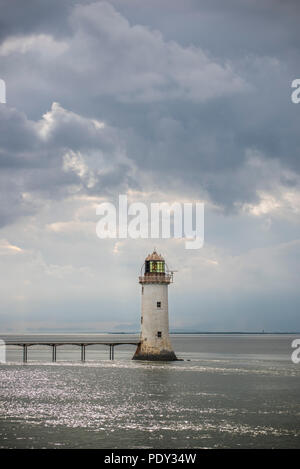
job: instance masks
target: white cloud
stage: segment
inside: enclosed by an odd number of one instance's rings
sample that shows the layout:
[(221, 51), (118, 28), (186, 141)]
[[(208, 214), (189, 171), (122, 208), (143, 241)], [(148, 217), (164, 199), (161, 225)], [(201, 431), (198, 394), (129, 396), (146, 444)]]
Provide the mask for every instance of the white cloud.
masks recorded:
[(253, 204), (247, 203), (243, 205), (243, 210), (253, 215), (258, 217), (268, 215), (274, 215), (274, 216), (294, 218), (294, 216), (300, 212), (300, 190), (298, 189), (289, 190), (284, 187), (278, 187), (274, 188), (276, 195), (262, 191), (257, 192), (260, 200), (257, 204)]
[(44, 34), (38, 34), (40, 35), (17, 36), (12, 36), (7, 38), (0, 46), (0, 56), (7, 56), (13, 54), (25, 54), (31, 52), (38, 53), (45, 57), (56, 58), (67, 50), (68, 46), (66, 42), (60, 41), (55, 40), (52, 36)]
[(78, 220), (62, 222), (57, 222), (51, 223), (46, 225), (46, 229), (52, 232), (57, 233), (75, 233), (75, 232), (83, 234), (84, 233), (94, 234), (95, 232), (95, 223), (91, 222), (84, 221)]
[(271, 215), (277, 217), (294, 219), (296, 215), (300, 212), (300, 178), (298, 174), (282, 166), (281, 162), (277, 159), (273, 159), (265, 158), (264, 155), (257, 152), (248, 150), (246, 163), (242, 171), (246, 172), (245, 176), (254, 181), (257, 188), (256, 191), (258, 202), (246, 203), (242, 204), (241, 210), (256, 217), (262, 217)]
[(76, 113), (71, 111), (64, 108), (57, 102), (53, 102), (50, 111), (46, 112), (42, 117), (43, 118), (36, 123), (36, 128), (39, 136), (44, 140), (46, 140), (53, 136), (54, 132), (59, 132), (61, 126), (70, 126), (85, 127), (91, 133), (95, 136), (96, 135), (103, 135), (103, 131), (101, 132), (105, 127), (105, 123), (94, 119), (85, 118)]
[(67, 172), (72, 171), (76, 173), (83, 181), (86, 181), (87, 188), (92, 188), (95, 184), (97, 180), (93, 172), (88, 167), (82, 154), (79, 152), (76, 153), (71, 150), (64, 154), (63, 159), (63, 170)]
[(0, 239), (0, 255), (6, 255), (15, 254), (23, 252), (23, 249), (15, 245), (11, 244), (8, 240), (4, 239)]

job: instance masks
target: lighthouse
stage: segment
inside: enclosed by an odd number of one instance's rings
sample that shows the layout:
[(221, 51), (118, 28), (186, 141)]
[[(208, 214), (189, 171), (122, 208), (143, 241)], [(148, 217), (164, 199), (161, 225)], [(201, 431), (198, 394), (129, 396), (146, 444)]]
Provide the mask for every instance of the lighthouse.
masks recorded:
[(173, 361), (177, 359), (172, 347), (169, 335), (168, 302), (168, 285), (173, 282), (173, 273), (167, 271), (164, 258), (155, 251), (151, 254), (149, 254), (144, 263), (139, 281), (141, 285), (141, 339), (133, 358), (135, 360), (152, 360)]

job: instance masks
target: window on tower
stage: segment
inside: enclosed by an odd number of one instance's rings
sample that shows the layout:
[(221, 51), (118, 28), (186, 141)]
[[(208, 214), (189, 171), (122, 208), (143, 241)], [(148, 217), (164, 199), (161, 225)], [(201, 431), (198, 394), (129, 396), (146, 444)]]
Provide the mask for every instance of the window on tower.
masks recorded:
[(157, 301), (157, 308), (161, 308), (161, 301)]
[(160, 331), (157, 332), (157, 337), (160, 338), (162, 337), (162, 332)]

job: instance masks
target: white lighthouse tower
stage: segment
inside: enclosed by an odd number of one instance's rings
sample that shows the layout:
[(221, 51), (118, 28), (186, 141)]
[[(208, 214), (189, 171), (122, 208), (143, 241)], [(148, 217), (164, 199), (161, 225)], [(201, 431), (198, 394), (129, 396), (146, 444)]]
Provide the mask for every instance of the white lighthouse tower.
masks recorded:
[(133, 359), (138, 360), (163, 360), (165, 361), (178, 360), (172, 348), (169, 333), (168, 304), (168, 285), (173, 282), (173, 274), (166, 271), (165, 260), (155, 251), (146, 258), (142, 270), (142, 274), (139, 278), (139, 282), (142, 286), (141, 293), (142, 300), (141, 323), (141, 341), (134, 355)]

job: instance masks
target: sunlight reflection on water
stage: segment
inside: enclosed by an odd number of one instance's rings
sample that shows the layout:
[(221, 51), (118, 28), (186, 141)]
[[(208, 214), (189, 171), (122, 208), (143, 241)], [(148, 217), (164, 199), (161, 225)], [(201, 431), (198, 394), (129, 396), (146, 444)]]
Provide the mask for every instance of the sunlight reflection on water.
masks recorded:
[[(282, 358), (280, 346), (279, 354), (275, 349), (273, 360), (269, 350), (259, 356), (247, 353), (213, 354), (210, 358), (197, 351), (181, 353), (188, 361), (164, 363), (138, 362), (130, 360), (133, 349), (119, 351), (117, 360), (112, 361), (106, 359), (96, 350), (89, 353), (89, 361), (83, 364), (78, 361), (78, 350), (66, 352), (65, 360), (52, 364), (44, 351), (37, 349), (30, 351), (30, 363), (23, 365), (14, 351), (10, 351), (10, 363), (0, 366), (0, 425), (1, 447), (49, 447), (132, 448), (136, 447), (151, 448), (244, 447), (299, 447), (300, 425), (300, 404), (299, 399), (300, 367)], [(252, 337), (252, 346), (247, 338), (247, 344), (256, 349), (255, 337)]]

